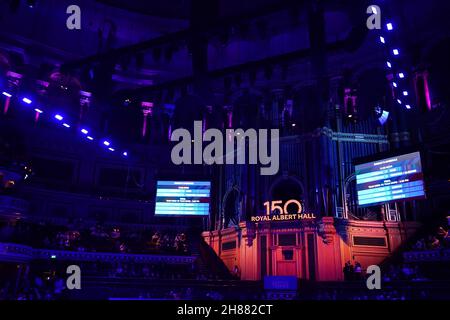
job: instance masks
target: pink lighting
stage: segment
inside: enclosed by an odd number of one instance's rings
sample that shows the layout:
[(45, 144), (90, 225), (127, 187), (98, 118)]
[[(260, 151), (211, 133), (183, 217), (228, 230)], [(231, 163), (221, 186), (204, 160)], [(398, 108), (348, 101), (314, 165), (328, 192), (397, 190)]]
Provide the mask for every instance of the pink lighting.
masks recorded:
[(4, 108), (3, 113), (6, 114), (7, 114), (9, 108), (10, 102), (12, 95), (6, 92), (2, 92), (3, 95), (6, 96)]

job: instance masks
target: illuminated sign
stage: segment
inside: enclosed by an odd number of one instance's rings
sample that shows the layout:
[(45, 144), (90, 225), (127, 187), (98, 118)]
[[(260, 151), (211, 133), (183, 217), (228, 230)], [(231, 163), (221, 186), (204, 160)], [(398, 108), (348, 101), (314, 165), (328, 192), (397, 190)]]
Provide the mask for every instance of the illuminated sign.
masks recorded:
[[(317, 217), (311, 213), (303, 213), (303, 206), (300, 201), (293, 199), (286, 201), (283, 206), (283, 201), (279, 200), (265, 202), (264, 205), (266, 208), (266, 214), (259, 216), (251, 216), (251, 222), (260, 222), (283, 221), (308, 220), (314, 219)], [(289, 213), (288, 210), (289, 206), (296, 206), (296, 213)]]

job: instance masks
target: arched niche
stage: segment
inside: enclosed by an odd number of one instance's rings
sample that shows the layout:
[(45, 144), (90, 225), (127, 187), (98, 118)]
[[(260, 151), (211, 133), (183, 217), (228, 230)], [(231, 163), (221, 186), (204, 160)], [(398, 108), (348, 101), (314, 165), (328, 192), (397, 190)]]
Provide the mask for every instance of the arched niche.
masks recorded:
[[(283, 175), (274, 180), (269, 189), (268, 194), (267, 201), (279, 201), (281, 200), (283, 204), (290, 200), (295, 200), (303, 202), (304, 206), (308, 207), (308, 201), (304, 185), (300, 178), (295, 176), (291, 176)], [(296, 213), (294, 206), (292, 209), (288, 206), (288, 210), (294, 210), (294, 211), (288, 213)]]
[(228, 189), (223, 198), (222, 205), (222, 228), (226, 228), (230, 226), (237, 226), (240, 221), (240, 213), (241, 193), (240, 188), (236, 185)]

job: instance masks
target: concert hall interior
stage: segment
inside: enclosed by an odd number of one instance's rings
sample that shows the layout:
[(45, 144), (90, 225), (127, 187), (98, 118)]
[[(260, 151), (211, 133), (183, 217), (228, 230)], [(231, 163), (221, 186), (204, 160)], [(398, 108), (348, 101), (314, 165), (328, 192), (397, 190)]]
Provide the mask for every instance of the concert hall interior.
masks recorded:
[(117, 0), (77, 1), (59, 0), (1, 0), (0, 4), (0, 300), (280, 300), (450, 300), (450, 37), (449, 4), (439, 0), (357, 1), (319, 0), (169, 0), (161, 1)]

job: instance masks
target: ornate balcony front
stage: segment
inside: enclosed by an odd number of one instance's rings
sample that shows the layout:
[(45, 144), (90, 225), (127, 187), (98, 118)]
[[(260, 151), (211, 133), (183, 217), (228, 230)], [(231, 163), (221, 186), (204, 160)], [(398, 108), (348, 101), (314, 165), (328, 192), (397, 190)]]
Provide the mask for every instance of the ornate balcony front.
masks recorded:
[(27, 215), (29, 209), (29, 205), (28, 201), (18, 198), (10, 196), (4, 195), (0, 195), (0, 217), (7, 218), (19, 218), (23, 217)]

